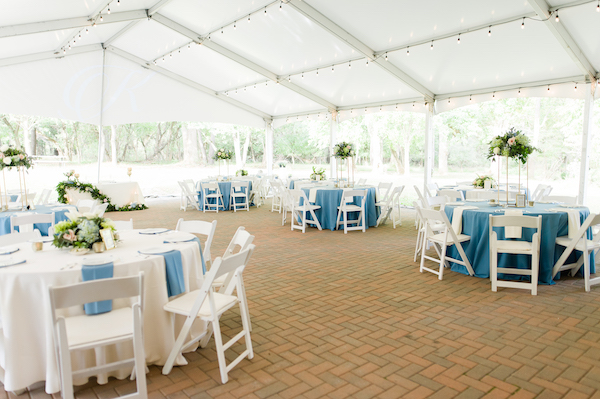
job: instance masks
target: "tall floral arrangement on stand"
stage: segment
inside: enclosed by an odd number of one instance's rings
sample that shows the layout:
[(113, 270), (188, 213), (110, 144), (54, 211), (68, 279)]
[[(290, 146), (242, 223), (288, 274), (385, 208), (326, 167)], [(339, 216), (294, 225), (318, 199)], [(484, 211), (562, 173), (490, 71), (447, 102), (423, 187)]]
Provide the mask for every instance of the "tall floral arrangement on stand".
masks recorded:
[[(536, 147), (532, 146), (528, 137), (523, 134), (520, 130), (517, 130), (513, 127), (503, 135), (500, 135), (490, 141), (487, 158), (491, 158), (495, 161), (497, 156), (502, 156), (506, 157), (506, 162), (507, 200), (508, 205), (508, 159), (515, 159), (519, 165), (519, 193), (520, 191), (520, 176), (521, 166), (527, 163), (528, 157), (535, 151), (540, 151)], [(499, 163), (498, 164), (498, 182), (500, 179)], [(527, 190), (528, 188), (528, 167), (527, 169)]]
[(14, 167), (16, 167), (19, 177), (21, 197), (22, 209), (29, 208), (25, 176), (25, 171), (33, 166), (31, 158), (22, 150), (8, 145), (2, 145), (0, 148), (0, 167), (2, 170), (4, 186), (4, 199), (2, 199), (1, 189), (0, 192), (0, 205), (3, 210), (8, 208), (8, 202), (9, 202), (7, 194), (4, 169), (10, 170)]
[[(333, 149), (333, 156), (339, 159), (344, 160), (348, 160), (347, 163), (348, 183), (353, 182), (354, 178), (354, 171), (353, 158), (356, 154), (354, 146), (350, 143), (344, 141), (335, 145)], [(341, 182), (343, 172), (341, 163), (338, 163), (339, 176), (338, 181)], [(352, 181), (350, 178), (350, 171), (352, 168)]]
[(223, 148), (219, 148), (215, 153), (215, 160), (217, 161), (219, 168), (219, 176), (221, 175), (220, 170), (220, 162), (224, 160), (227, 164), (227, 175), (229, 175), (229, 160), (231, 160), (233, 156), (232, 152)]

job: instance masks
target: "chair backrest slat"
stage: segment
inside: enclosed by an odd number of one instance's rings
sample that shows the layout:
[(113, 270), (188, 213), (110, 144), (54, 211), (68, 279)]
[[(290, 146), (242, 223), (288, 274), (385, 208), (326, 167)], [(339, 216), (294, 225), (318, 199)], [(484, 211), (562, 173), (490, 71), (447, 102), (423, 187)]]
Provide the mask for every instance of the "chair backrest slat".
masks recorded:
[(103, 279), (96, 280), (70, 285), (59, 287), (51, 287), (50, 291), (54, 309), (60, 309), (85, 304), (85, 303), (124, 298), (133, 297), (142, 295), (141, 287), (143, 277), (140, 275), (117, 278)]

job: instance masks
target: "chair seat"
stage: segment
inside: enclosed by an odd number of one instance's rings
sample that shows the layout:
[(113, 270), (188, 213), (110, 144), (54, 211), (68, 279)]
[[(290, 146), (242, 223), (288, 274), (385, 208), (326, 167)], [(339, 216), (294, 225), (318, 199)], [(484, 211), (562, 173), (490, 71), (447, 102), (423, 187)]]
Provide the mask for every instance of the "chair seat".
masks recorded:
[(304, 211), (317, 210), (321, 208), (322, 207), (318, 205), (307, 204), (300, 206), (294, 206), (294, 209), (301, 211)]
[[(445, 235), (444, 233), (440, 233), (434, 235), (430, 237), (428, 237), (428, 240), (441, 243), (444, 243), (445, 239)], [(461, 242), (468, 241), (472, 238), (470, 236), (462, 234), (456, 234), (458, 242)], [(446, 239), (448, 239), (447, 243), (452, 243), (453, 241), (452, 237), (449, 233)]]
[(208, 198), (219, 198), (222, 196), (220, 195), (215, 193), (213, 194), (206, 194), (205, 197)]
[(344, 210), (348, 212), (359, 212), (363, 209), (360, 206), (356, 205), (347, 205), (342, 208), (343, 207), (338, 207), (339, 210)]
[[(568, 238), (568, 236), (560, 236), (562, 237), (557, 237), (556, 242), (556, 244), (566, 247), (572, 242), (572, 239)], [(595, 242), (591, 240), (587, 239), (586, 238), (588, 250), (597, 249), (595, 248), (600, 248), (600, 242)], [(582, 237), (577, 243), (575, 246), (575, 249), (582, 252), (584, 251), (584, 242)]]
[(86, 315), (81, 315), (65, 318), (68, 340), (70, 348), (75, 348), (88, 345), (92, 343), (97, 344), (98, 342), (119, 339), (131, 339), (133, 332), (133, 321), (131, 315), (131, 308), (126, 307), (102, 314), (90, 316)]
[(230, 196), (233, 197), (245, 197), (248, 196), (244, 193), (231, 193)]
[[(199, 290), (195, 290), (179, 297), (169, 302), (164, 306), (164, 310), (170, 312), (187, 316), (193, 306), (195, 301), (199, 294)], [(214, 293), (216, 312), (219, 315), (226, 311), (237, 303), (237, 296), (227, 295), (218, 293)], [(205, 299), (198, 313), (198, 317), (205, 319), (210, 319), (211, 315), (209, 301)]]
[(496, 242), (496, 247), (500, 253), (508, 252), (531, 253), (532, 251), (532, 242), (521, 241), (500, 240)]

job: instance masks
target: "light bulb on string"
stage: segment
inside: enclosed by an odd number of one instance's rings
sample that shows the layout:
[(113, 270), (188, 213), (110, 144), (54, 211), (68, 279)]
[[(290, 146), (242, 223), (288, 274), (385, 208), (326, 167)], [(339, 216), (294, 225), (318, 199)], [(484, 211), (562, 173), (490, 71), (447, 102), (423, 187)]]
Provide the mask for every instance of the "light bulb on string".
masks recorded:
[(350, 70), (351, 68), (351, 62), (350, 60), (348, 64), (349, 68)]
[(110, 14), (110, 7), (108, 7), (107, 12), (107, 14)]
[(488, 36), (491, 36), (492, 32), (491, 31), (491, 24), (489, 27)]
[(81, 40), (81, 31), (78, 36)]
[(225, 33), (224, 32), (224, 30), (222, 27), (221, 29), (221, 34)]
[(519, 96), (521, 94), (521, 90), (519, 88), (518, 93)]
[(332, 69), (331, 70), (333, 74), (334, 72), (334, 65), (332, 65)]
[(472, 102), (472, 95), (470, 95), (469, 101)]
[(574, 89), (574, 91), (577, 91), (577, 84), (575, 84)]
[(169, 57), (172, 58), (172, 53), (171, 54), (170, 52)]
[(523, 18), (521, 26), (521, 29), (524, 29), (525, 28), (525, 24), (524, 21), (525, 23), (525, 18)]
[(597, 12), (600, 12), (600, 0), (598, 0), (598, 3), (596, 9)]
[(433, 50), (434, 48), (434, 41), (432, 40), (430, 48), (430, 50)]
[(385, 60), (388, 61), (388, 54), (386, 51), (385, 56)]
[(265, 7), (264, 14), (267, 15), (267, 7)]
[(549, 93), (550, 89), (550, 85), (548, 85), (547, 90)]
[(280, 2), (280, 7), (279, 8), (281, 12), (282, 9), (283, 1)]
[(316, 71), (316, 76), (320, 75), (319, 74), (318, 68)]
[(451, 101), (449, 97), (448, 102), (449, 105)]
[(367, 58), (366, 63), (366, 67), (370, 66), (369, 65), (369, 61)]
[(495, 98), (495, 92), (493, 92), (493, 98)]
[(96, 26), (96, 22), (94, 22), (93, 25), (94, 29)]
[(90, 29), (86, 28), (86, 34), (89, 34), (89, 30)]
[(304, 79), (304, 73), (302, 72), (301, 78)]
[(68, 48), (70, 51), (71, 47), (71, 44), (69, 44)]
[(63, 48), (63, 54), (66, 54), (66, 50), (67, 49)]
[(117, 6), (120, 6), (120, 0), (117, 0)]
[(101, 14), (100, 19), (100, 21), (103, 22), (103, 17)]
[(409, 56), (410, 54), (409, 47), (407, 47), (407, 51), (406, 55)]
[(457, 44), (460, 44), (460, 32), (458, 35)]
[(560, 21), (559, 17), (558, 10), (556, 10), (555, 21), (556, 22), (558, 23)]
[(235, 20), (234, 25), (234, 31), (236, 28), (237, 20), (236, 22)]
[(165, 58), (163, 56), (162, 61), (165, 62)]
[(291, 82), (291, 76), (292, 75), (288, 76), (288, 82)]

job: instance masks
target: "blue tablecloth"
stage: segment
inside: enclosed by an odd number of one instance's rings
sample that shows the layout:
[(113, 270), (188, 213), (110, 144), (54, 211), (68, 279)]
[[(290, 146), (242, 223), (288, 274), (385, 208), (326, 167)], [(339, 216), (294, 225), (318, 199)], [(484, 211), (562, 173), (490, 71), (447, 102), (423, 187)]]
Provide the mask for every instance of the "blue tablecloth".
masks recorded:
[[(223, 197), (224, 209), (220, 207), (219, 210), (230, 210), (230, 199), (231, 181), (226, 182), (218, 182), (219, 188)], [(203, 204), (203, 192), (201, 190), (197, 191), (199, 205), (202, 210)], [(242, 203), (244, 202), (242, 198), (237, 198), (236, 201), (238, 203)], [(252, 190), (252, 181), (247, 181), (249, 185), (249, 189)], [(209, 199), (209, 203), (216, 203), (216, 199)], [(199, 182), (200, 184), (203, 182)]]
[[(64, 207), (64, 205), (56, 206), (36, 205), (36, 209), (28, 212), (47, 214), (54, 212), (55, 214), (55, 224), (68, 218), (64, 215), (69, 211), (68, 209), (56, 210), (52, 208), (59, 208)], [(10, 232), (10, 217), (13, 215), (18, 215), (22, 213), (21, 211), (10, 211), (6, 212), (0, 213), (0, 235), (9, 234)], [(49, 223), (45, 223), (41, 224), (34, 224), (34, 229), (38, 229), (43, 236), (47, 236), (50, 225)], [(71, 207), (70, 210), (76, 211), (76, 207)]]
[[(477, 277), (489, 278), (490, 263), (489, 254), (489, 215), (503, 215), (504, 213), (495, 211), (505, 208), (492, 207), (486, 203), (473, 202), (465, 204), (477, 206), (479, 210), (464, 210), (462, 218), (462, 233), (470, 236), (471, 240), (462, 244)], [(548, 209), (560, 207), (555, 204), (537, 204), (533, 207), (523, 208), (507, 208), (523, 210), (525, 216), (542, 216), (542, 227), (540, 251), (539, 284), (554, 284), (552, 273), (553, 267), (565, 248), (555, 244), (556, 237), (568, 235), (568, 216), (566, 212), (552, 212)], [(520, 268), (529, 268), (531, 257), (526, 255), (501, 254), (498, 263), (498, 267), (507, 267), (516, 265)], [(453, 271), (468, 274), (466, 267), (452, 262), (451, 267)], [(589, 208), (578, 208), (582, 223), (589, 214)], [(457, 249), (453, 246), (448, 248), (448, 254), (456, 259), (460, 259)], [(524, 228), (523, 233), (523, 239), (530, 240), (534, 230)], [(446, 205), (445, 211), (448, 217), (452, 221), (454, 206)], [(592, 256), (591, 267), (591, 273), (595, 273), (594, 260)], [(592, 238), (591, 228), (587, 237)], [(499, 238), (505, 237), (498, 230)], [(575, 259), (573, 254), (570, 259)]]
[[(314, 204), (322, 206), (314, 212), (323, 229), (335, 230), (337, 218), (338, 208), (342, 197), (343, 189), (339, 188), (324, 187), (318, 189), (316, 193), (316, 198)], [(367, 195), (365, 205), (366, 217), (366, 228), (376, 226), (380, 211), (375, 205), (376, 187), (356, 187), (353, 189), (367, 189)], [(306, 193), (308, 199), (310, 196), (310, 187), (301, 189)], [(349, 218), (356, 218), (357, 213), (350, 213)], [(356, 199), (355, 204), (360, 206), (360, 201)]]

